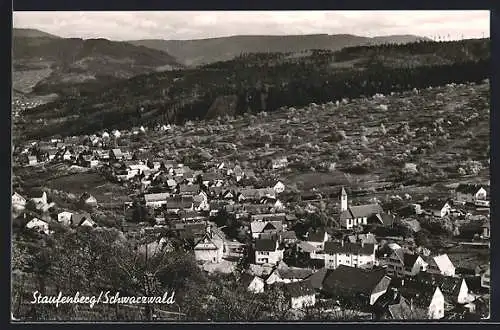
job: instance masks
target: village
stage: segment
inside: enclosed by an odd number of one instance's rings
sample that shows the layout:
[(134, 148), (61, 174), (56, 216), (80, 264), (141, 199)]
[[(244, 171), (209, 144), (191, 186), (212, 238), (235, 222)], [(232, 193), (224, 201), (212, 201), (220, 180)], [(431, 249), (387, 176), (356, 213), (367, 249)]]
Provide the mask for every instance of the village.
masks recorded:
[[(263, 113), (247, 118), (222, 118), (208, 124), (164, 125), (149, 128), (141, 126), (130, 130), (110, 130), (89, 136), (61, 137), (14, 146), (14, 167), (12, 209), (16, 236), (28, 231), (50, 236), (62, 226), (68, 229), (114, 227), (127, 236), (151, 237), (144, 244), (144, 251), (171, 250), (179, 248), (173, 241), (183, 241), (182, 248), (193, 254), (200, 268), (208, 274), (237, 274), (240, 285), (257, 296), (272, 287), (281, 287), (298, 320), (304, 309), (316, 306), (326, 313), (342, 310), (356, 311), (361, 318), (391, 320), (426, 319), (438, 320), (462, 318), (466, 315), (484, 319), (489, 317), (490, 270), (489, 265), (490, 218), (489, 211), (489, 182), (481, 179), (463, 182), (457, 178), (419, 192), (421, 188), (407, 189), (403, 183), (388, 184), (392, 177), (386, 175), (385, 180), (367, 180), (369, 173), (356, 171), (366, 166), (376, 172), (375, 157), (368, 160), (356, 153), (377, 145), (391, 151), (400, 160), (402, 176), (417, 173), (415, 164), (403, 158), (421, 150), (405, 150), (404, 140), (411, 136), (427, 135), (413, 122), (385, 126), (376, 121), (399, 96), (376, 95), (369, 100), (347, 100), (270, 115)], [(366, 106), (367, 102), (374, 127), (368, 127), (367, 121), (353, 132), (341, 123), (353, 114), (346, 110), (335, 118), (336, 128), (318, 126), (323, 118), (342, 108)], [(442, 87), (448, 91), (415, 91), (405, 94), (406, 106), (421, 93), (435, 93), (438, 105), (443, 105), (452, 94), (474, 89), (466, 85)], [(450, 123), (428, 115), (414, 119), (432, 123), (436, 136), (463, 134)], [(458, 174), (469, 178), (480, 171), (470, 167), (475, 162), (459, 160)], [(308, 141), (306, 132), (328, 137), (321, 142)], [(281, 126), (279, 134), (270, 134), (267, 125)], [(390, 138), (382, 140), (385, 131), (393, 132)], [(325, 146), (339, 144), (333, 153)], [(314, 120), (307, 114), (320, 113)], [(468, 120), (473, 121), (482, 115), (477, 114)], [(347, 126), (357, 124), (351, 119)], [(357, 174), (363, 179), (353, 180)]]

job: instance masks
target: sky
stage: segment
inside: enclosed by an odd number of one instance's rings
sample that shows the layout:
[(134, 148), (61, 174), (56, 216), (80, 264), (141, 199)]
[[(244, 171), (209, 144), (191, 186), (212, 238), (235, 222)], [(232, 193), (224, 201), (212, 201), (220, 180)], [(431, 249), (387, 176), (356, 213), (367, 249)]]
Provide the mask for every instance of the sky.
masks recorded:
[(173, 39), (180, 40), (209, 38), (236, 35), (284, 35), (307, 34), (351, 34), (368, 37), (401, 34), (410, 34), (433, 38), (439, 35), (446, 40), (465, 38), (476, 38), (489, 37), (490, 23), (489, 11), (482, 10), (456, 11), (446, 11), (188, 11), (147, 11), (139, 12), (125, 11), (91, 12), (13, 12), (13, 28), (34, 28), (63, 37), (94, 38), (104, 38), (113, 40), (160, 39)]

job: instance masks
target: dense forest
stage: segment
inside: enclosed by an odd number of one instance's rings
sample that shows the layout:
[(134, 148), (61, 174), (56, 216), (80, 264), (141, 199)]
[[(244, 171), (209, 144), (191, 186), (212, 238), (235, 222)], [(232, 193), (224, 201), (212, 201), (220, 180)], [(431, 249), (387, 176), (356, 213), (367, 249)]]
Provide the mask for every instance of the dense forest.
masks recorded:
[[(387, 93), (450, 83), (479, 82), (489, 77), (489, 39), (448, 42), (420, 42), (402, 45), (387, 45), (346, 48), (338, 52), (315, 50), (298, 54), (287, 53), (244, 54), (230, 61), (214, 63), (200, 68), (143, 75), (102, 88), (102, 86), (89, 84), (57, 101), (30, 110), (26, 115), (27, 122), (38, 119), (45, 123), (34, 130), (28, 130), (26, 137), (51, 136), (55, 134), (84, 134), (104, 129), (119, 128), (123, 129), (137, 124), (152, 125), (167, 123), (181, 123), (188, 120), (205, 119), (213, 103), (221, 104), (220, 97), (228, 96), (237, 97), (237, 102), (233, 102), (229, 110), (223, 107), (223, 111), (232, 115), (276, 110), (288, 106), (303, 106), (313, 102), (318, 103), (372, 95), (376, 93)], [(210, 111), (220, 116), (222, 111)]]

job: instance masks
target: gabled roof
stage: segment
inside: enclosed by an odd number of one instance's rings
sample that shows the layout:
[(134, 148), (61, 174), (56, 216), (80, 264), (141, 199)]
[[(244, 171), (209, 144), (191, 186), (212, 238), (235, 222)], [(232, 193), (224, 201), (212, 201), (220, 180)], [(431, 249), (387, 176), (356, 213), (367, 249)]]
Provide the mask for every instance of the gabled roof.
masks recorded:
[(312, 242), (323, 242), (325, 239), (325, 231), (321, 230), (316, 232), (311, 232), (308, 234), (307, 241)]
[(266, 225), (267, 223), (268, 222), (260, 221), (252, 221), (250, 225), (252, 234), (253, 233), (261, 233)]
[(376, 204), (368, 204), (366, 205), (352, 206), (349, 208), (354, 218), (357, 218), (368, 217), (373, 214), (381, 213), (384, 211), (383, 210), (380, 205)]
[(283, 285), (284, 290), (286, 295), (290, 297), (301, 297), (305, 296), (314, 295), (315, 293), (314, 289), (312, 285), (309, 281), (305, 280), (307, 281), (302, 281)]
[(479, 190), (479, 189), (483, 188), (483, 186), (479, 184), (459, 184), (457, 188), (456, 187), (456, 191), (465, 194), (470, 194), (475, 195)]
[(404, 282), (404, 284), (399, 290), (403, 296), (412, 301), (415, 305), (419, 307), (423, 307), (427, 308), (430, 304), (434, 295), (437, 290), (441, 291), (438, 286), (430, 283), (426, 283), (419, 281), (412, 277), (408, 277)]
[(256, 239), (255, 244), (255, 250), (258, 251), (276, 251), (278, 246), (277, 242), (271, 239)]
[(461, 278), (436, 274), (432, 274), (424, 272), (420, 272), (415, 278), (415, 280), (428, 285), (438, 286), (441, 290), (446, 299), (453, 302), (456, 302), (462, 283), (464, 280)]
[(322, 288), (324, 279), (327, 273), (327, 269), (325, 268), (321, 268), (321, 269), (317, 271), (308, 278), (308, 281), (310, 281), (314, 289), (321, 290)]
[(145, 194), (144, 197), (146, 202), (166, 201), (166, 200), (169, 195), (168, 193), (157, 193), (153, 194)]
[(384, 212), (380, 213), (374, 214), (371, 216), (370, 216), (368, 220), (371, 221), (375, 221), (385, 226), (389, 226), (393, 225), (395, 219), (394, 218), (392, 215)]
[(198, 185), (186, 185), (182, 184), (184, 185), (180, 185), (180, 192), (198, 193), (198, 192), (200, 189)]
[(375, 244), (362, 244), (346, 242), (347, 243), (329, 241), (324, 243), (326, 244), (324, 249), (325, 253), (332, 254), (344, 253), (347, 254), (357, 254), (370, 255), (375, 252)]
[(239, 281), (243, 287), (248, 288), (250, 284), (254, 281), (255, 278), (257, 278), (261, 280), (258, 276), (249, 274), (250, 273), (243, 273), (240, 278)]
[(313, 274), (313, 271), (310, 269), (294, 267), (285, 267), (277, 270), (279, 274), (282, 279), (298, 279), (302, 280), (307, 278)]
[(391, 317), (391, 319), (396, 320), (407, 320), (411, 319), (413, 313), (410, 307), (410, 305), (407, 299), (402, 296), (400, 296), (399, 302), (396, 303), (388, 306), (388, 311)]
[(111, 150), (114, 155), (117, 156), (121, 156), (123, 155), (121, 149), (116, 148)]
[(74, 226), (78, 226), (86, 220), (92, 220), (90, 214), (86, 213), (73, 213), (71, 216), (71, 224)]
[(441, 210), (445, 205), (445, 204), (449, 202), (446, 200), (434, 199), (430, 199), (420, 203), (422, 209), (433, 210)]
[[(369, 270), (341, 265), (336, 269), (332, 270), (328, 270), (323, 282), (323, 289), (328, 292), (333, 293), (339, 291), (350, 291), (354, 293), (361, 293), (370, 295), (386, 275), (384, 269)], [(390, 281), (388, 280), (387, 285), (388, 286)]]
[(193, 198), (191, 197), (180, 197), (176, 196), (178, 197), (167, 197), (167, 203), (166, 205), (167, 209), (178, 209), (189, 208), (192, 206), (193, 202)]
[(439, 270), (444, 271), (448, 269), (453, 269), (454, 267), (453, 263), (452, 263), (447, 254), (441, 254), (443, 255), (434, 256), (432, 259), (436, 265), (439, 269)]
[(300, 241), (298, 244), (298, 248), (299, 246), (304, 252), (309, 253), (313, 252), (318, 251), (318, 248), (309, 243), (304, 241)]
[(340, 218), (341, 220), (359, 218), (369, 217), (375, 214), (379, 214), (383, 213), (383, 210), (380, 205), (376, 204), (368, 204), (366, 205), (352, 206), (347, 209), (347, 210), (342, 212)]
[(415, 254), (404, 253), (403, 256), (403, 264), (405, 268), (412, 268), (419, 257), (419, 255)]
[(281, 222), (279, 223), (286, 221), (286, 216), (284, 215), (267, 215), (263, 217), (262, 220), (264, 221)]
[(350, 243), (358, 243), (359, 241), (364, 243), (365, 244), (377, 244), (377, 241), (375, 235), (370, 233), (366, 233), (368, 234), (349, 235), (347, 238)]
[[(197, 250), (219, 250), (222, 246), (221, 242), (217, 240), (212, 238), (207, 232), (203, 237), (203, 238), (198, 241), (195, 245), (194, 249)], [(207, 246), (201, 246), (202, 244)]]

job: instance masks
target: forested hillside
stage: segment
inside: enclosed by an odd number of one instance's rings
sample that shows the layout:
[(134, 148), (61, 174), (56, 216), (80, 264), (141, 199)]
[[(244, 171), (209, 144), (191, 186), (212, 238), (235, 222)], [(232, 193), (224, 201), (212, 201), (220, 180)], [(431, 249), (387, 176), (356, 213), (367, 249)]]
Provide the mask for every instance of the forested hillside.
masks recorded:
[[(490, 43), (488, 39), (448, 42), (421, 42), (403, 45), (388, 45), (347, 48), (337, 52), (318, 50), (299, 53), (280, 53), (244, 54), (230, 61), (216, 63), (199, 68), (143, 75), (102, 88), (97, 84), (87, 86), (87, 90), (80, 90), (78, 95), (70, 95), (60, 100), (29, 110), (24, 117), (24, 131), (27, 137), (50, 136), (57, 134), (84, 134), (103, 129), (124, 128), (139, 124), (152, 125), (163, 123), (178, 123), (190, 120), (207, 118), (207, 113), (222, 115), (224, 110), (217, 109), (218, 105), (237, 115), (248, 112), (273, 111), (285, 106), (302, 106), (312, 102), (319, 103), (382, 93), (471, 81), (477, 82), (489, 77)], [(219, 98), (227, 96), (237, 100), (231, 108)], [(31, 128), (33, 120), (40, 122), (36, 129)]]
[(330, 35), (326, 34), (315, 34), (311, 35), (287, 35), (283, 36), (261, 35), (245, 35), (193, 40), (140, 40), (130, 41), (133, 45), (138, 45), (167, 52), (175, 57), (181, 63), (192, 66), (208, 64), (216, 62), (230, 60), (242, 53), (251, 53), (278, 52), (282, 53), (291, 52), (299, 52), (314, 48), (335, 51), (347, 47), (366, 45), (375, 45), (389, 43), (395, 43), (396, 44), (414, 42), (420, 40), (427, 40), (426, 38), (410, 35), (397, 35), (371, 38), (353, 35), (345, 34)]
[(54, 93), (58, 94), (71, 93), (78, 90), (77, 86), (90, 82), (102, 84), (130, 78), (136, 75), (164, 69), (177, 68), (181, 67), (172, 56), (164, 52), (144, 47), (135, 46), (125, 42), (119, 42), (101, 39), (61, 38), (36, 30), (13, 29), (13, 69), (14, 73), (13, 84), (16, 91), (21, 93), (42, 95)]

